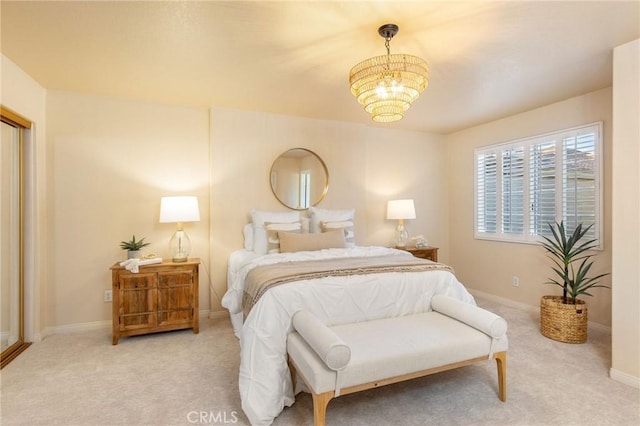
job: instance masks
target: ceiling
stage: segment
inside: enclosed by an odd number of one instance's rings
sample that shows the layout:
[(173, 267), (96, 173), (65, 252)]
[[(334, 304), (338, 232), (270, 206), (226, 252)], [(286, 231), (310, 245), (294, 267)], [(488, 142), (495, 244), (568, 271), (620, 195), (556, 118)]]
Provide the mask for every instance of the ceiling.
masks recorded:
[[(412, 1), (279, 2), (199, 1), (81, 1), (63, 2), (1, 1), (1, 52), (47, 89), (68, 91), (205, 108), (214, 107), (242, 109), (395, 128), (447, 133), (603, 88), (612, 85), (612, 48), (640, 37), (640, 1), (541, 2), (537, 1)], [(349, 92), (348, 79), (349, 68), (362, 60), (385, 53), (384, 41), (377, 33), (377, 28), (384, 23), (396, 23), (401, 30), (391, 42), (391, 53), (408, 53), (425, 58), (430, 66), (429, 86), (400, 122), (376, 125)]]

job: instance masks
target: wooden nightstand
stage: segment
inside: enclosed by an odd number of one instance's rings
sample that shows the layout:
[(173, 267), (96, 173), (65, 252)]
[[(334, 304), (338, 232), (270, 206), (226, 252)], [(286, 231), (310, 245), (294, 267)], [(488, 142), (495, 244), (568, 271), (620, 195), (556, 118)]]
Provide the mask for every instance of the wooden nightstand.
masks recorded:
[(429, 246), (420, 248), (412, 247), (407, 246), (402, 248), (396, 247), (398, 249), (407, 251), (411, 253), (416, 257), (433, 261), (433, 262), (437, 262), (437, 256), (438, 248)]
[(190, 328), (197, 334), (199, 330), (198, 285), (200, 260), (195, 257), (185, 262), (176, 263), (168, 261), (159, 264), (140, 266), (139, 273), (133, 273), (116, 264), (111, 267), (113, 300), (112, 320), (113, 326), (112, 344), (117, 345), (119, 337)]

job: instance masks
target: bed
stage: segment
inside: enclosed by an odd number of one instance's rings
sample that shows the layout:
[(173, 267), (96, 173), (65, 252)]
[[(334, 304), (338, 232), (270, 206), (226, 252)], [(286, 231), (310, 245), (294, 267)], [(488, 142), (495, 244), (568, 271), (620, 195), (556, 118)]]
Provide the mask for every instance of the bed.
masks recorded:
[[(408, 252), (390, 248), (373, 246), (363, 247), (345, 241), (338, 247), (288, 251), (264, 247), (278, 235), (283, 236), (292, 233), (290, 228), (298, 226), (296, 220), (302, 219), (298, 212), (290, 212), (290, 217), (252, 214), (253, 221), (250, 227), (245, 227), (245, 248), (231, 253), (228, 264), (228, 289), (222, 301), (223, 306), (229, 310), (234, 332), (240, 341), (240, 357), (239, 388), (243, 410), (253, 425), (270, 425), (285, 407), (294, 404), (294, 392), (287, 363), (286, 340), (292, 329), (292, 317), (298, 310), (306, 309), (326, 324), (333, 325), (406, 315), (429, 311), (431, 299), (435, 294), (443, 294), (474, 305), (474, 299), (457, 279), (449, 267), (421, 259), (417, 260)], [(284, 269), (289, 266), (317, 264), (344, 264), (355, 265), (357, 273), (301, 274), (270, 287), (254, 300), (247, 300), (247, 286), (252, 285), (252, 276), (265, 269)], [(323, 211), (314, 210), (307, 232), (303, 223), (297, 231), (303, 233), (335, 232), (335, 228), (317, 219)], [(341, 223), (344, 227), (340, 231), (347, 240), (352, 234), (352, 228), (343, 211), (325, 211), (334, 223)], [(388, 264), (416, 265), (417, 270), (412, 267), (370, 270), (361, 266), (373, 261)], [(270, 232), (273, 223), (288, 224), (285, 231)]]

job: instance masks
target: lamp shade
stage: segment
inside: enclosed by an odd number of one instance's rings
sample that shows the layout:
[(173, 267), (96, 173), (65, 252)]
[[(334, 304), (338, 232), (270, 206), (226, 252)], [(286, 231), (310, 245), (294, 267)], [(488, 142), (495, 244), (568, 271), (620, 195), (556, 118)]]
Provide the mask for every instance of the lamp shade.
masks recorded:
[(161, 198), (160, 215), (160, 223), (193, 222), (201, 221), (200, 220), (198, 201), (197, 196), (170, 196)]
[(404, 219), (415, 219), (416, 217), (414, 202), (412, 199), (406, 199), (404, 200), (392, 200), (388, 201), (387, 208), (387, 214), (386, 218), (389, 219), (399, 220)]

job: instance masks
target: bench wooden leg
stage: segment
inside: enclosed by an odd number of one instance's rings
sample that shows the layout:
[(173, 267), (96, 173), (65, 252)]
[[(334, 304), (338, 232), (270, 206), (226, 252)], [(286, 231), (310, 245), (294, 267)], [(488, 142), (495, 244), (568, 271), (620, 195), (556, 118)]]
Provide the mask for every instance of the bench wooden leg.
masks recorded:
[[(325, 426), (326, 420), (326, 412), (327, 406), (330, 401), (335, 395), (335, 391), (329, 391), (324, 393), (318, 394), (311, 392), (312, 394), (314, 414), (314, 426)], [(295, 395), (296, 379), (297, 375), (295, 365), (290, 357), (288, 357), (288, 363), (290, 371), (293, 389)]]
[(494, 355), (497, 365), (498, 380), (499, 392), (499, 399), (504, 402), (506, 402), (506, 352), (499, 352)]
[(327, 406), (330, 401), (334, 395), (334, 391), (330, 391), (319, 394), (312, 393), (313, 400), (314, 414), (314, 426), (325, 426), (326, 418), (326, 412)]
[(288, 366), (290, 371), (290, 375), (292, 384), (292, 390), (295, 396), (296, 388), (296, 370), (294, 365), (290, 357), (288, 355), (287, 360)]

